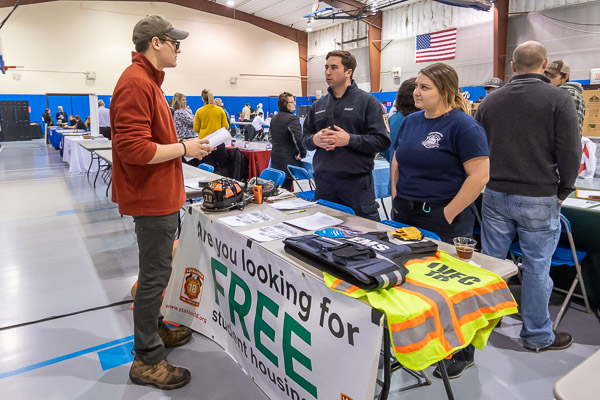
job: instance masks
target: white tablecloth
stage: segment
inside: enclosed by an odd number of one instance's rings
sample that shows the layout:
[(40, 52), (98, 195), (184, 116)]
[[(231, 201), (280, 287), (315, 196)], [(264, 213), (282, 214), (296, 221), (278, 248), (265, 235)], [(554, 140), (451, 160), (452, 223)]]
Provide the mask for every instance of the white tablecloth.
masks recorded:
[[(83, 140), (95, 140), (93, 139), (85, 139), (81, 136), (64, 136), (63, 160), (69, 164), (69, 173), (83, 173), (87, 172), (91, 162), (91, 153), (78, 144)], [(95, 161), (89, 170), (95, 171), (99, 168)], [(107, 138), (96, 139), (97, 140), (107, 141)]]

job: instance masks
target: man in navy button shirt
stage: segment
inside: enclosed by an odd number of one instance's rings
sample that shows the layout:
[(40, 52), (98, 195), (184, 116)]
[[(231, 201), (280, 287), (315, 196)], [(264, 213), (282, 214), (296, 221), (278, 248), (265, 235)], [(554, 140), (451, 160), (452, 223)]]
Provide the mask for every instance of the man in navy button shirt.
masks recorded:
[(356, 60), (352, 54), (346, 51), (332, 51), (326, 55), (325, 76), (328, 87), (328, 94), (314, 103), (306, 117), (303, 127), (303, 145), (308, 150), (316, 150), (313, 161), (314, 175), (316, 186), (315, 198), (328, 200), (351, 207), (357, 215), (379, 222), (378, 205), (375, 200), (374, 187), (372, 173), (375, 155), (389, 147), (390, 141), (381, 110), (381, 103), (372, 95), (359, 89), (352, 78), (356, 65)]

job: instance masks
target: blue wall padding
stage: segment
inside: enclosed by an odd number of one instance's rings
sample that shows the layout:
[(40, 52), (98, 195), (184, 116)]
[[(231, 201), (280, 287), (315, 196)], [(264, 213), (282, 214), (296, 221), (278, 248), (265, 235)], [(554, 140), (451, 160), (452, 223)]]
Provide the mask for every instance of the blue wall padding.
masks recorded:
[[(30, 118), (31, 123), (42, 123), (42, 115), (47, 107), (45, 102), (47, 101), (54, 120), (60, 104), (68, 115), (80, 115), (83, 121), (90, 113), (88, 96), (60, 96), (40, 94), (0, 94), (0, 101), (6, 101), (27, 100), (31, 109)], [(215, 95), (223, 100), (225, 108), (231, 116), (237, 117), (247, 101), (254, 109), (261, 102), (266, 115), (278, 111), (276, 96), (223, 96)], [(482, 86), (461, 87), (461, 90), (470, 92), (470, 100), (475, 102), (480, 97), (485, 96), (485, 91)], [(377, 92), (372, 94), (380, 101), (385, 100), (393, 105), (397, 92)], [(200, 96), (187, 96), (187, 103), (194, 113), (200, 107), (204, 105)], [(313, 104), (314, 96), (297, 96), (296, 101), (296, 107)], [(98, 99), (104, 100), (106, 106), (110, 108), (111, 95), (98, 95)], [(583, 85), (590, 84), (590, 80), (575, 80)], [(173, 96), (167, 96), (168, 101)], [(392, 105), (387, 105), (389, 111)]]

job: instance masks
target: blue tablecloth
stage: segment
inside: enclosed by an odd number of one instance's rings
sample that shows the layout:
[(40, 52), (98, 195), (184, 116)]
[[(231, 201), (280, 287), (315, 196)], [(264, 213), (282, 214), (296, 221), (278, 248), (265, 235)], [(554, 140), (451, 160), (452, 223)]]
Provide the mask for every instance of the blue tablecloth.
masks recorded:
[[(390, 163), (385, 160), (380, 160), (376, 159), (374, 162), (374, 169), (372, 172), (374, 180), (375, 192), (375, 198), (383, 198), (391, 196), (390, 179)], [(313, 160), (314, 152), (312, 151), (307, 153), (307, 156), (301, 160), (303, 169), (304, 167), (312, 176), (313, 170)]]
[(63, 137), (66, 135), (75, 135), (77, 136), (86, 134), (87, 136), (91, 133), (88, 131), (73, 129), (66, 129), (59, 127), (53, 126), (55, 127), (49, 127), (48, 136), (49, 141), (55, 149), (59, 149), (61, 157), (63, 156)]
[(55, 149), (59, 149), (62, 136), (62, 135), (55, 131), (62, 128), (53, 126), (48, 128), (48, 139), (49, 141)]

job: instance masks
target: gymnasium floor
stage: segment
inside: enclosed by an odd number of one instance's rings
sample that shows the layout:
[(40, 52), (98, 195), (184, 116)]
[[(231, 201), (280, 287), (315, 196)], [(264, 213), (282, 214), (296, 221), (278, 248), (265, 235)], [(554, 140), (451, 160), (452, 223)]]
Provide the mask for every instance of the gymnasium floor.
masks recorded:
[[(130, 289), (137, 276), (137, 250), (132, 219), (120, 216), (116, 207), (105, 195), (105, 185), (102, 181), (95, 190), (85, 175), (70, 175), (57, 150), (39, 140), (3, 143), (0, 155), (0, 290), (4, 297), (0, 305), (0, 391), (2, 399), (238, 399), (261, 400), (267, 398), (221, 348), (201, 335), (195, 333), (192, 343), (168, 353), (169, 361), (191, 368), (192, 382), (184, 388), (169, 392), (133, 385), (128, 380), (133, 335)], [(560, 329), (572, 332), (576, 343), (568, 350), (535, 354), (523, 349), (518, 342), (519, 319), (505, 318), (501, 327), (494, 332), (486, 349), (476, 353), (476, 364), (452, 383), (456, 399), (552, 399), (552, 388), (557, 380), (600, 348), (600, 325), (594, 315), (585, 314), (578, 305), (568, 311)], [(431, 386), (399, 392), (398, 388), (411, 382), (407, 374), (401, 372), (394, 375), (390, 399), (445, 399), (442, 382), (434, 378)], [(556, 316), (556, 305), (550, 311)], [(558, 295), (553, 303), (561, 302)]]

